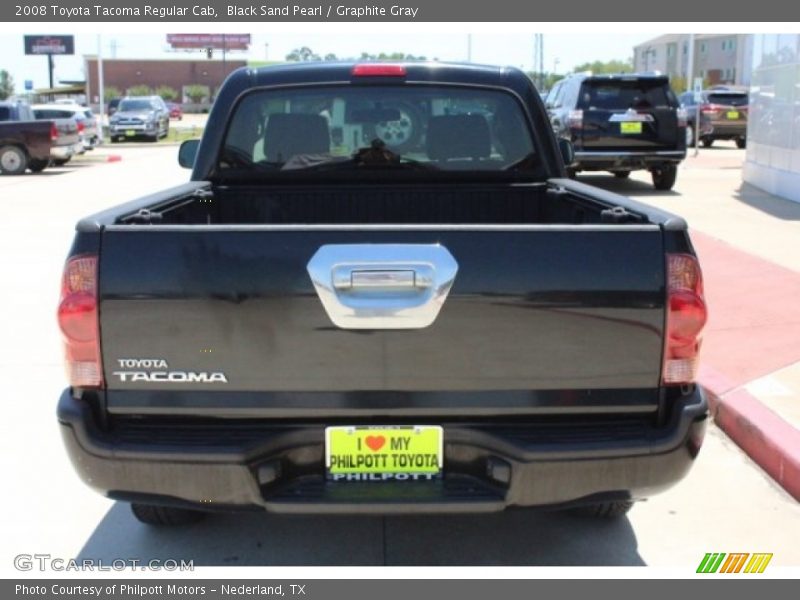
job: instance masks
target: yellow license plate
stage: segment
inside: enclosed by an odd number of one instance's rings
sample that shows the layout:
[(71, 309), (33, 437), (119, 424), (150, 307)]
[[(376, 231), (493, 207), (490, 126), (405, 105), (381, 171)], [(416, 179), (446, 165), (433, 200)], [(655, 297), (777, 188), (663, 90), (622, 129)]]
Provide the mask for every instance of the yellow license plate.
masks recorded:
[(642, 134), (642, 122), (620, 122), (620, 130), (622, 134)]
[(441, 471), (443, 462), (443, 431), (441, 426), (398, 426), (374, 427), (343, 426), (326, 428), (326, 467), (331, 475), (372, 474), (418, 474), (435, 475)]
[(727, 118), (730, 120), (735, 120), (739, 119), (740, 115), (741, 114), (737, 111), (728, 111), (727, 114)]
[(126, 130), (125, 135), (129, 137), (132, 137), (136, 135), (136, 131), (134, 130)]

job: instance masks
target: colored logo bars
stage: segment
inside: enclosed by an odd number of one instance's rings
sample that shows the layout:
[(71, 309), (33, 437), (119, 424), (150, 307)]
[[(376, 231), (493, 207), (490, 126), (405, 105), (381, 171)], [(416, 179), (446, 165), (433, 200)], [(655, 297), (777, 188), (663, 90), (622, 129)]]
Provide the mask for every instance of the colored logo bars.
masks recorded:
[(699, 573), (763, 573), (773, 556), (773, 553), (706, 553), (695, 572)]

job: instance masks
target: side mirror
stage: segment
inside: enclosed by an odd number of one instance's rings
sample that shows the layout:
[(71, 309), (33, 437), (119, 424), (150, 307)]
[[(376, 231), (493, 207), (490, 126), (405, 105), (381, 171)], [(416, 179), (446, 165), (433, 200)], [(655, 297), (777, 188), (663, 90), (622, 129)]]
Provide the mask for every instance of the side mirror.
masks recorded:
[(179, 148), (178, 161), (181, 167), (191, 169), (194, 164), (200, 142), (198, 139), (184, 141)]
[(563, 138), (559, 138), (558, 141), (559, 150), (563, 160), (565, 166), (570, 166), (573, 162), (575, 157), (573, 144), (570, 140)]

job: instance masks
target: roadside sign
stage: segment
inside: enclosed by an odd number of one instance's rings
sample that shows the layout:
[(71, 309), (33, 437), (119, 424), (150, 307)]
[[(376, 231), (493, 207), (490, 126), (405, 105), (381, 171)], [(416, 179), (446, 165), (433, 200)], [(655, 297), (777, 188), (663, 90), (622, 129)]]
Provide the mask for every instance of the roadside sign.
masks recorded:
[(695, 102), (701, 101), (700, 94), (703, 88), (703, 81), (702, 77), (695, 77), (693, 81), (693, 89)]
[(56, 54), (63, 55), (74, 55), (74, 36), (70, 35), (24, 35), (24, 46), (26, 55), (52, 55)]
[(30, 91), (33, 90), (33, 81), (31, 80), (25, 80), (24, 83), (24, 87), (26, 91)]

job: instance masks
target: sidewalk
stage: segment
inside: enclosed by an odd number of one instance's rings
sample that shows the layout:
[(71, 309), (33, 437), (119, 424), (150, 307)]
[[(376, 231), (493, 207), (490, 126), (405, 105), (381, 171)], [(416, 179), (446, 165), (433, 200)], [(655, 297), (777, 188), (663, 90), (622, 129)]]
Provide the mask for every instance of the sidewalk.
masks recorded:
[(707, 390), (714, 420), (740, 447), (795, 498), (800, 500), (800, 274), (744, 252), (702, 233), (691, 232), (703, 268), (710, 315), (705, 332), (701, 358), (700, 382)]

